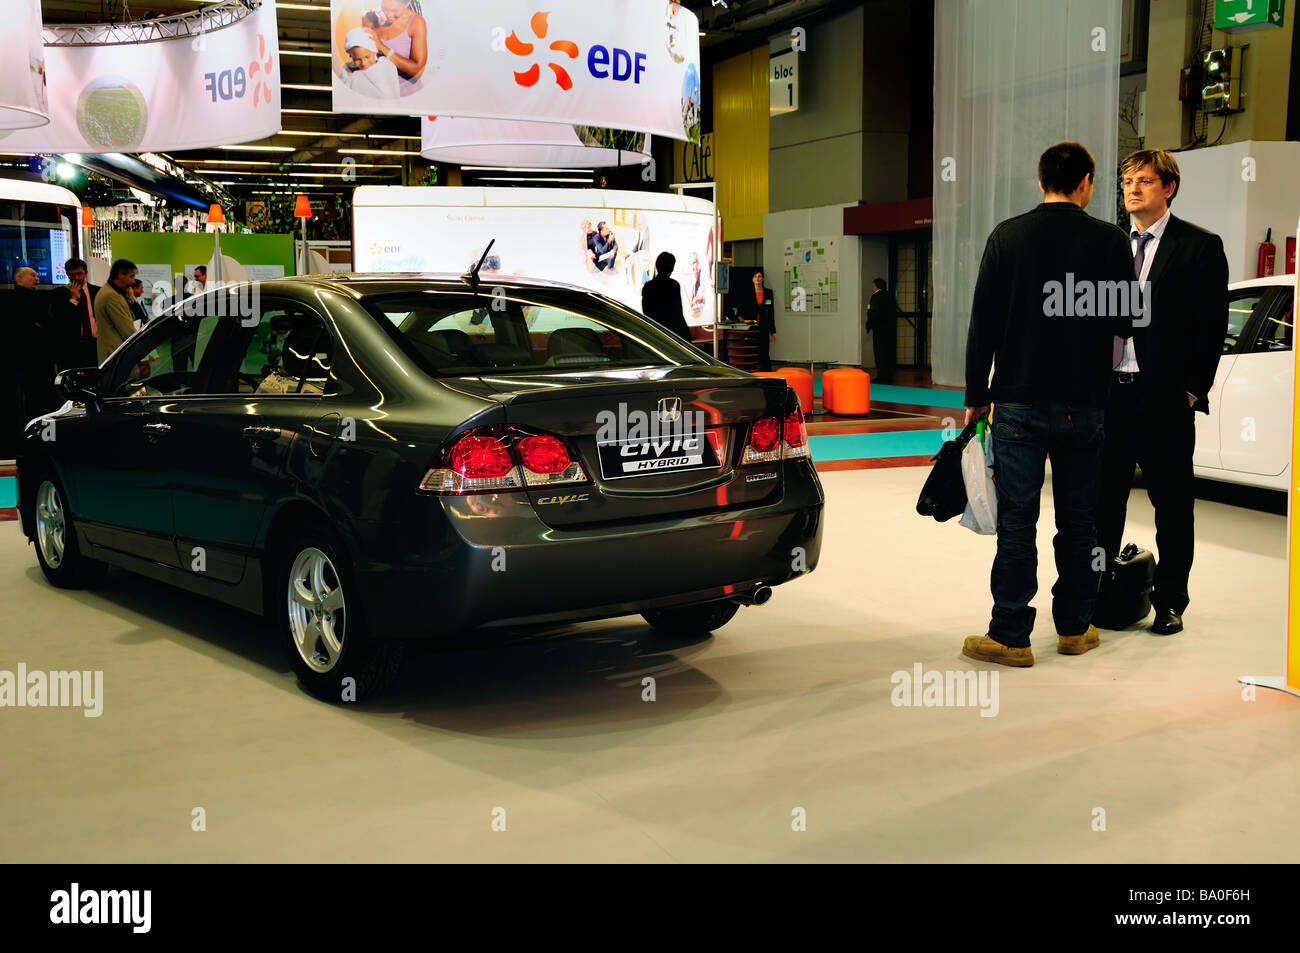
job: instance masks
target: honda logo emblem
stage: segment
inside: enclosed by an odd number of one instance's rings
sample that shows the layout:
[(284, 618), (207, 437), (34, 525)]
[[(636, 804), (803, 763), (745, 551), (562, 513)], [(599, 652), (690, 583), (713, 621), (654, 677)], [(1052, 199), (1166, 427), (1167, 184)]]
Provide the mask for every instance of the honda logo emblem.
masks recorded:
[(657, 407), (657, 417), (660, 422), (669, 423), (677, 421), (681, 415), (681, 399), (677, 397), (667, 397), (659, 400)]

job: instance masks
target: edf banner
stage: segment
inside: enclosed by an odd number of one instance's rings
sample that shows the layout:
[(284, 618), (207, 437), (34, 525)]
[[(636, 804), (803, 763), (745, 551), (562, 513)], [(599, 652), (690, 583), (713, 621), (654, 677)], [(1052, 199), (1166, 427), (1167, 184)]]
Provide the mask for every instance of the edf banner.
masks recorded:
[(143, 43), (74, 47), (48, 46), (45, 50), (45, 67), (51, 122), (38, 129), (19, 131), (4, 138), (5, 148), (18, 151), (91, 153), (176, 151), (252, 141), (276, 134), (281, 129), (278, 36), (274, 3), (268, 2), (237, 23), (194, 36)]
[(331, 0), (331, 22), (334, 112), (340, 113), (472, 117), (550, 122), (633, 130), (680, 139), (698, 140), (701, 102), (698, 19), (693, 12), (665, 0), (608, 0), (602, 3), (551, 3), (540, 0), (485, 0), (475, 4), (446, 0)]

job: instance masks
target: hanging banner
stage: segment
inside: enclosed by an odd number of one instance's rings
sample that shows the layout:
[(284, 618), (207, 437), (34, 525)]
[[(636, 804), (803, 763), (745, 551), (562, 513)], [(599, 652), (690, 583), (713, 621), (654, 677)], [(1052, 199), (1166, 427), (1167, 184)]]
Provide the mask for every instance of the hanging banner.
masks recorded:
[(49, 126), (16, 133), (3, 139), (4, 149), (37, 152), (109, 153), (189, 150), (262, 139), (280, 131), (280, 75), (275, 4), (267, 2), (237, 23), (194, 36), (145, 43), (86, 46), (50, 46), (45, 51), (51, 109)]
[(593, 168), (642, 164), (650, 155), (650, 137), (643, 133), (555, 123), (425, 116), (421, 125), (421, 156), (431, 161), (459, 164), (514, 167)]
[(6, 31), (11, 40), (6, 46), (6, 65), (0, 72), (0, 130), (22, 129), (43, 126), (49, 122), (45, 84), (41, 11), (38, 0), (8, 0), (5, 11)]
[(656, 0), (610, 0), (602, 4), (565, 4), (563, 9), (539, 10), (536, 0), (485, 0), (474, 5), (454, 0), (331, 0), (331, 33), (333, 44), (333, 106), (335, 113), (472, 117), (547, 122), (636, 130), (677, 139), (698, 139), (701, 102), (697, 16), (678, 4)]
[(595, 290), (640, 311), (642, 286), (653, 276), (656, 256), (667, 250), (677, 258), (673, 277), (680, 285), (684, 315), (689, 326), (705, 327), (713, 324), (715, 297), (712, 281), (716, 256), (714, 205), (700, 198), (659, 193), (590, 189), (362, 186), (353, 194), (353, 255), (357, 272), (442, 272), (461, 275), (477, 262), (490, 241), (495, 240), (481, 272), (485, 284), (490, 274), (545, 277)]

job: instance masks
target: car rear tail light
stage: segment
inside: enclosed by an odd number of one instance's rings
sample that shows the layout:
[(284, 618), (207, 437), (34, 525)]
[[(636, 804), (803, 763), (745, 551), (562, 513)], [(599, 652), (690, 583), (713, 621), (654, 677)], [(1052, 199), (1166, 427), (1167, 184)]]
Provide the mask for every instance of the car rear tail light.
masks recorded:
[(528, 434), (520, 437), (516, 444), (521, 461), (525, 480), (528, 486), (550, 485), (585, 482), (587, 477), (580, 463), (572, 458), (566, 445), (560, 438), (546, 434)]
[(786, 459), (810, 457), (810, 451), (804, 418), (797, 403), (791, 411), (786, 416), (784, 424), (784, 455)]
[(775, 417), (760, 417), (751, 425), (741, 464), (779, 461), (781, 457), (781, 420)]
[(440, 466), (428, 470), (418, 486), (420, 490), (441, 494), (469, 494), (511, 491), (533, 486), (586, 482), (587, 477), (580, 463), (573, 458), (563, 440), (551, 435), (527, 433), (512, 427), (494, 426), (473, 429), (460, 436), (444, 450)]

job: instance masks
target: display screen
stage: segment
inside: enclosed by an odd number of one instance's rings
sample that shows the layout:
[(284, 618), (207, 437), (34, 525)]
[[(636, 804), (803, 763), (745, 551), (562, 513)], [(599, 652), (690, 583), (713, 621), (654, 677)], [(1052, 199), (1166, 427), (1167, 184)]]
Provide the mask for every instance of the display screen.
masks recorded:
[(541, 278), (569, 283), (602, 293), (640, 312), (642, 286), (653, 276), (656, 256), (666, 250), (677, 258), (672, 276), (681, 288), (684, 315), (689, 326), (706, 327), (713, 323), (715, 296), (712, 280), (715, 256), (712, 213), (629, 208), (593, 208), (580, 205), (582, 193), (576, 192), (572, 207), (538, 206), (354, 206), (354, 266), (358, 272), (439, 272), (462, 274), (478, 261), (489, 241), (496, 240), (480, 273), (483, 284), (489, 284), (493, 273)]
[(0, 201), (0, 284), (12, 286), (15, 272), (25, 265), (36, 270), (40, 285), (66, 285), (68, 280), (64, 267), (66, 260), (73, 255), (73, 208), (37, 202)]

